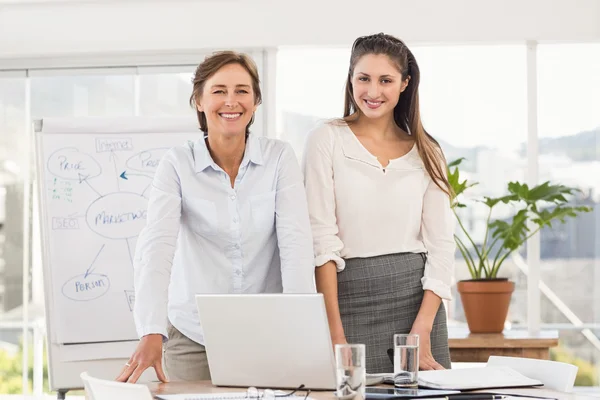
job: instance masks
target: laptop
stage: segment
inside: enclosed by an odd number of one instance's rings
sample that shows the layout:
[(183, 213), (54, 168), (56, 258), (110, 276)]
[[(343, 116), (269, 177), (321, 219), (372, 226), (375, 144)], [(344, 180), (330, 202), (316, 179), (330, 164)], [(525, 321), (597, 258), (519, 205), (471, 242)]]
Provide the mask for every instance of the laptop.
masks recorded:
[(308, 389), (334, 390), (335, 386), (335, 363), (325, 307), (322, 294), (204, 294), (196, 296), (197, 307), (203, 332), (212, 382), (215, 386), (230, 386), (296, 389), (302, 384)]

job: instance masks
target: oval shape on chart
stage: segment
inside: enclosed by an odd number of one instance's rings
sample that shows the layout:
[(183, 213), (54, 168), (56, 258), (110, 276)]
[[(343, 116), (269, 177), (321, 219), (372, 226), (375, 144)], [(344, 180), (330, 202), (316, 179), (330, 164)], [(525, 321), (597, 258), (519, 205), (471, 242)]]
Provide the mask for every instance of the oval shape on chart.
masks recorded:
[(103, 237), (110, 239), (126, 239), (136, 237), (139, 233), (146, 223), (147, 211), (147, 199), (137, 193), (127, 192), (114, 192), (99, 198), (90, 204), (86, 212), (86, 221), (91, 230)]
[(89, 273), (76, 276), (67, 281), (62, 288), (63, 295), (72, 300), (77, 301), (88, 301), (96, 299), (107, 293), (110, 287), (110, 281), (107, 275), (93, 273)]
[(126, 165), (128, 169), (134, 170), (140, 172), (144, 172), (153, 174), (156, 170), (161, 159), (164, 155), (170, 148), (155, 148), (145, 150), (132, 156), (126, 161)]
[(81, 182), (101, 175), (101, 166), (93, 157), (85, 153), (80, 152), (77, 148), (70, 147), (57, 150), (50, 155), (47, 162), (47, 170), (53, 175), (62, 179), (68, 180), (72, 180)]

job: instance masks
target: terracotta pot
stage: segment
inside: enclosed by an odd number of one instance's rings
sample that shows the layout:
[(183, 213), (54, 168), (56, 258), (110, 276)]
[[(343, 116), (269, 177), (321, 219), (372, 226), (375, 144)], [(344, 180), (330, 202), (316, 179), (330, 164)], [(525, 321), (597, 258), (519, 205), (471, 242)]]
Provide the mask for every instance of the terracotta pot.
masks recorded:
[(515, 286), (514, 282), (509, 281), (506, 279), (483, 279), (479, 280), (472, 280), (458, 281), (457, 288), (461, 296), (463, 307), (470, 332), (475, 333), (499, 333), (503, 331), (504, 325), (508, 312), (511, 296)]

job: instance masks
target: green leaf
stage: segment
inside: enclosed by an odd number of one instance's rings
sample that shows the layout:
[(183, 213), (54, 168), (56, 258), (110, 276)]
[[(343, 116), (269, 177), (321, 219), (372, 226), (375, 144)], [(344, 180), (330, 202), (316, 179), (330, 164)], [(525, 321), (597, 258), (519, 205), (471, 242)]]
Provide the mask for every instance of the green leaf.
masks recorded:
[(491, 208), (495, 206), (497, 204), (501, 202), (505, 204), (507, 204), (512, 201), (518, 201), (518, 197), (515, 195), (507, 195), (502, 197), (496, 198), (492, 198), (485, 196), (483, 201), (479, 201)]
[[(479, 183), (469, 183), (466, 179), (461, 181), (460, 173), (458, 167), (465, 158), (460, 158), (454, 161), (453, 161), (448, 164), (447, 172), (448, 180), (454, 194), (455, 199), (469, 188), (474, 186)], [(456, 207), (459, 203), (455, 201), (451, 207)]]
[(527, 236), (529, 229), (527, 226), (527, 209), (522, 209), (513, 216), (511, 223), (504, 221), (498, 220), (491, 222), (489, 226), (492, 232), (492, 237), (494, 238), (499, 237), (502, 241), (502, 246), (510, 250), (514, 250), (521, 246)]
[(529, 189), (527, 184), (522, 184), (518, 182), (509, 182), (508, 187), (509, 192), (521, 198), (527, 197), (528, 192), (529, 194)]
[(558, 184), (550, 184), (550, 182), (545, 182), (530, 189), (526, 184), (521, 184), (518, 182), (510, 182), (508, 185), (509, 192), (518, 196), (519, 199), (529, 204), (534, 204), (538, 202), (549, 202), (557, 204), (563, 204), (568, 202), (566, 195), (567, 196), (571, 196), (580, 191), (579, 189), (568, 187)]
[(576, 217), (578, 213), (587, 212), (591, 211), (591, 207), (579, 206), (574, 207), (568, 206), (557, 206), (551, 209), (543, 209), (534, 213), (537, 216), (532, 218), (532, 222), (533, 222), (540, 227), (547, 226), (551, 226), (551, 222), (557, 219), (564, 223), (565, 223), (567, 217)]
[(448, 168), (455, 167), (456, 167), (462, 163), (462, 161), (464, 161), (467, 159), (463, 157), (460, 158), (453, 161), (448, 164)]

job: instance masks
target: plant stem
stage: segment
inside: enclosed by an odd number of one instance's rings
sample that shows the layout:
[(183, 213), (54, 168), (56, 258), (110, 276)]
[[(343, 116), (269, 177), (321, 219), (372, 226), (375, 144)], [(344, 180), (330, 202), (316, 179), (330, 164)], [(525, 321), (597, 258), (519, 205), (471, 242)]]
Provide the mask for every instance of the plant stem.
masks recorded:
[[(491, 273), (494, 273), (493, 272), (493, 271), (498, 269), (497, 267), (497, 263), (498, 259), (502, 253), (503, 247), (500, 247), (500, 248), (495, 256), (493, 261)], [(491, 274), (490, 274), (489, 278), (492, 278)]]
[(478, 277), (473, 266), (474, 262), (471, 256), (466, 247), (460, 238), (456, 235), (454, 235), (456, 241), (458, 245), (458, 247), (466, 263), (469, 270), (470, 274), (473, 279), (477, 279)]
[[(480, 269), (483, 268), (487, 277), (490, 273), (490, 268), (486, 265), (487, 257), (489, 250), (486, 248), (489, 231), (489, 225), (492, 213), (492, 207), (489, 207), (489, 211), (486, 220), (486, 226), (483, 243), (481, 250), (482, 254), (480, 257)], [(490, 246), (490, 250), (495, 242), (495, 240)]]
[(483, 254), (483, 255), (487, 260), (487, 258), (489, 254), (493, 248), (493, 247), (497, 242), (500, 238), (498, 237), (496, 237), (491, 243), (488, 247)]
[(492, 211), (492, 207), (489, 207), (489, 212), (486, 221), (486, 226), (482, 248), (482, 252), (486, 253), (488, 252), (485, 252), (487, 241), (489, 229), (489, 225), (491, 217)]
[(489, 276), (491, 269), (489, 267), (488, 263), (490, 262), (486, 263), (487, 259), (482, 259), (482, 266), (484, 270), (486, 276)]
[(514, 250), (510, 250), (499, 260), (497, 265), (495, 266), (494, 267), (492, 271), (492, 278), (495, 278), (498, 272), (500, 267), (504, 261)]
[(525, 240), (524, 238), (523, 243), (527, 241), (530, 238), (542, 228), (542, 226), (538, 225), (538, 228), (532, 232), (532, 233), (525, 237)]
[(455, 209), (453, 209), (453, 212), (462, 230), (465, 234), (467, 238), (470, 242), (474, 249), (480, 259), (482, 258), (482, 256), (478, 248), (468, 233), (462, 222), (458, 216)]

